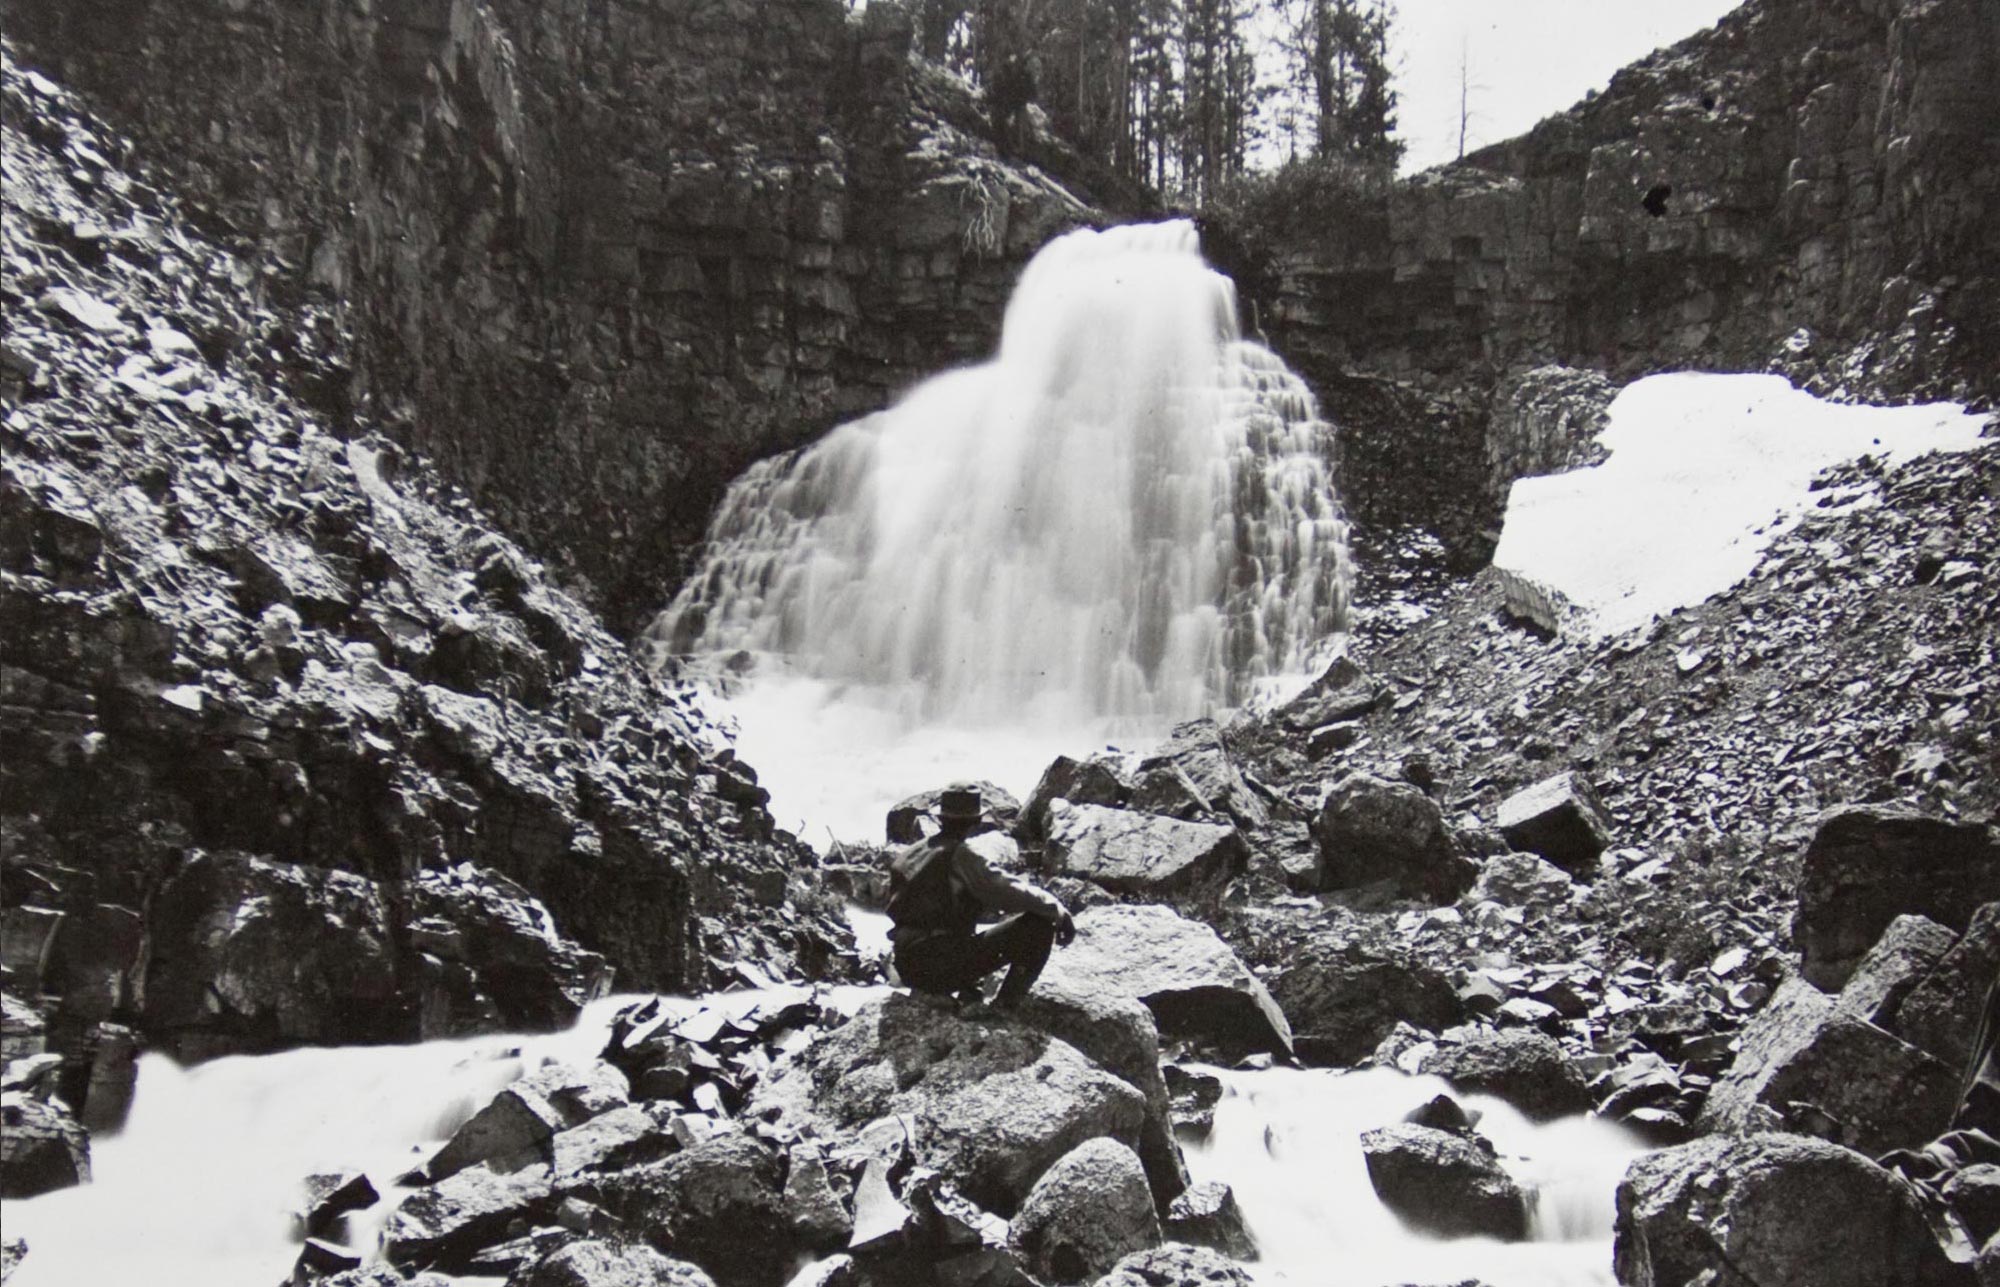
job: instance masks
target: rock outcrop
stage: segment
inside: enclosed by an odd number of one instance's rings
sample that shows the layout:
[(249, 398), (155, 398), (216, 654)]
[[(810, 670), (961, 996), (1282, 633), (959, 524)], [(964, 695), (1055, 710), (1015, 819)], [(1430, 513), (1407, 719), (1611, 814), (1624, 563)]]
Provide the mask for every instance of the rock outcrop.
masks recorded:
[(1444, 384), (1556, 362), (1603, 369), (1620, 379), (1659, 369), (1758, 369), (1775, 361), (1804, 380), (1911, 397), (1994, 392), (1996, 184), (2000, 161), (1988, 122), (2000, 114), (2000, 68), (1981, 0), (1879, 6), (1851, 0), (1816, 7), (1762, 0), (1614, 75), (1607, 89), (1517, 138), (1399, 182), (1357, 218), (1306, 220), (1242, 278), (1269, 284), (1259, 312), (1279, 351), (1315, 385), (1332, 370), (1354, 369)]
[(749, 1114), (789, 1129), (815, 1128), (825, 1138), (844, 1145), (884, 1117), (904, 1121), (907, 1144), (916, 1160), (944, 1176), (981, 1207), (1006, 1216), (1015, 1212), (1044, 1171), (1072, 1148), (1101, 1136), (1134, 1147), (1147, 1111), (1145, 1096), (1129, 1083), (1097, 1066), (1068, 1043), (1026, 1025), (965, 1022), (926, 1000), (896, 996), (864, 1006), (853, 1018), (779, 1064), (752, 1097)]
[(1053, 956), (1044, 977), (1062, 987), (1136, 998), (1154, 1012), (1161, 1033), (1231, 1049), (1291, 1052), (1291, 1026), (1263, 984), (1208, 925), (1183, 918), (1167, 907), (1142, 904), (1090, 908), (1077, 916), (1078, 938)]
[(1529, 1197), (1499, 1163), (1490, 1144), (1478, 1136), (1405, 1123), (1366, 1132), (1360, 1140), (1371, 1183), (1384, 1204), (1411, 1226), (1441, 1237), (1485, 1236), (1501, 1241), (1522, 1241), (1528, 1234)]
[(336, 418), (370, 417), (472, 489), (508, 531), (531, 534), (619, 629), (638, 627), (666, 598), (680, 553), (699, 539), (720, 488), (746, 464), (882, 404), (897, 387), (990, 347), (1016, 269), (1050, 235), (1099, 216), (1042, 171), (1001, 164), (991, 146), (951, 122), (980, 120), (963, 88), (911, 60), (911, 17), (894, 6), (851, 16), (837, 0), (788, 0), (769, 6), (618, 11), (518, 2), (359, 10), (321, 2), (243, 20), (233, 11), (92, 2), (14, 4), (7, 27), (36, 66), (89, 93), (241, 241), (252, 278), (313, 310), (292, 345), (327, 360), (312, 394)]
[(1845, 1147), (1792, 1135), (1758, 1134), (1742, 1138), (1701, 1140), (1644, 1157), (1632, 1166), (1617, 1191), (1616, 1272), (1621, 1283), (1812, 1284), (1816, 1287), (1876, 1287), (1887, 1282), (1934, 1287), (1962, 1281), (1931, 1235), (1915, 1190), (1905, 1181)]
[(2000, 898), (2000, 836), (1991, 825), (1953, 822), (1904, 809), (1863, 806), (1834, 810), (1822, 819), (1803, 857), (1793, 933), (1802, 954), (1804, 975), (1825, 990), (1838, 989), (1887, 927), (1900, 914), (1920, 914), (1961, 932), (1978, 906)]
[[(815, 882), (810, 851), (776, 831), (753, 786), (680, 685), (654, 676), (544, 569), (428, 468), (381, 437), (384, 408), (324, 403), (346, 378), (326, 313), (275, 283), (283, 274), (213, 212), (175, 198), (161, 172), (135, 173), (137, 150), (46, 77), (19, 69), (10, 44), (6, 64), (6, 462), (0, 473), (0, 820), (7, 838), (6, 979), (18, 993), (47, 996), (85, 1118), (99, 1116), (82, 1091), (113, 1027), (193, 1057), (310, 1042), (407, 1040), (481, 1030), (561, 1027), (610, 980), (680, 989), (823, 970), (847, 935), (836, 917), (802, 914), (793, 900)], [(49, 15), (10, 10), (10, 36)]]

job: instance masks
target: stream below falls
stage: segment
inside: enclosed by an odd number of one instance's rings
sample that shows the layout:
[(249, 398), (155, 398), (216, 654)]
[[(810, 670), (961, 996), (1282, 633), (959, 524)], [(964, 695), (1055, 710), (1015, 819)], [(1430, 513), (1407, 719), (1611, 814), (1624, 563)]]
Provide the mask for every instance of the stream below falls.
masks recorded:
[[(93, 1184), (6, 1205), (6, 1236), (29, 1244), (9, 1287), (95, 1287), (129, 1281), (172, 1287), (274, 1287), (288, 1275), (298, 1251), (291, 1215), (304, 1176), (327, 1171), (363, 1169), (385, 1199), (349, 1220), (349, 1241), (367, 1247), (403, 1191), (393, 1184), (502, 1087), (545, 1061), (587, 1061), (604, 1047), (611, 1019), (632, 996), (594, 1002), (567, 1033), (530, 1036), (498, 1035), (404, 1046), (348, 1047), (222, 1058), (188, 1069), (157, 1053), (142, 1058), (134, 1107), (123, 1131), (93, 1141)], [(1444, 1088), (1440, 1081), (1379, 1070), (1357, 1072), (1215, 1070), (1226, 1084), (1208, 1139), (1186, 1146), (1193, 1177), (1231, 1183), (1265, 1255), (1256, 1275), (1267, 1283), (1322, 1284), (1331, 1265), (1351, 1287), (1455, 1283), (1474, 1276), (1495, 1287), (1608, 1287), (1613, 1187), (1640, 1146), (1615, 1127), (1581, 1118), (1534, 1125), (1497, 1100), (1464, 1096), (1511, 1171), (1539, 1192), (1532, 1241), (1508, 1246), (1477, 1239), (1438, 1241), (1411, 1233), (1374, 1198), (1357, 1140), (1362, 1131), (1391, 1123)], [(850, 1013), (884, 987), (831, 988), (823, 997), (831, 1008)], [(747, 1010), (766, 994), (738, 991), (675, 1004)]]

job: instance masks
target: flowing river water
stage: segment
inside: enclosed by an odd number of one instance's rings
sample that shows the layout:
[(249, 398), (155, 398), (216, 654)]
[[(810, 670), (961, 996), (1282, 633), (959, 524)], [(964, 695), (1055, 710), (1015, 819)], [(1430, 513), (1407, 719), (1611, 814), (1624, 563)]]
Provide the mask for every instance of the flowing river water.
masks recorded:
[[(588, 1061), (603, 1047), (613, 1014), (633, 997), (594, 1002), (569, 1032), (231, 1057), (184, 1069), (159, 1054), (142, 1059), (133, 1111), (124, 1131), (93, 1142), (93, 1184), (6, 1205), (6, 1237), (26, 1239), (30, 1250), (8, 1287), (100, 1287), (117, 1282), (170, 1287), (275, 1287), (288, 1273), (298, 1250), (290, 1216), (305, 1175), (363, 1169), (386, 1198), (370, 1212), (350, 1218), (349, 1238), (369, 1247), (400, 1191), (393, 1184), (504, 1085), (545, 1061)], [(1477, 1278), (1494, 1287), (1607, 1287), (1613, 1187), (1639, 1146), (1617, 1128), (1584, 1118), (1534, 1125), (1497, 1100), (1467, 1097), (1511, 1172), (1538, 1191), (1532, 1241), (1507, 1246), (1481, 1239), (1435, 1240), (1411, 1232), (1374, 1197), (1361, 1157), (1359, 1133), (1390, 1123), (1443, 1089), (1442, 1082), (1381, 1070), (1343, 1073), (1277, 1069), (1261, 1071), (1216, 1070), (1226, 1085), (1211, 1134), (1187, 1149), (1194, 1178), (1223, 1180), (1233, 1185), (1264, 1255), (1256, 1275), (1268, 1283), (1322, 1284), (1333, 1265), (1347, 1287), (1446, 1284)], [(885, 988), (845, 987), (825, 995), (831, 1007), (848, 1013)], [(679, 1004), (748, 1009), (765, 994), (742, 991)]]

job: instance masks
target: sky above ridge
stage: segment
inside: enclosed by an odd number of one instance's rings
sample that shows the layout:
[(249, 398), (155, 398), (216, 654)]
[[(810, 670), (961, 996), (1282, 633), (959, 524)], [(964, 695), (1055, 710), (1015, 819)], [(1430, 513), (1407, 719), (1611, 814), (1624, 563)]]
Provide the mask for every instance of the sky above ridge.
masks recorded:
[(1469, 69), (1470, 115), (1466, 151), (1518, 135), (1543, 118), (1570, 107), (1592, 89), (1602, 89), (1616, 70), (1713, 24), (1739, 0), (1400, 0), (1392, 42), (1399, 96), (1399, 133), (1408, 145), (1403, 168), (1409, 172), (1449, 161), (1458, 154), (1461, 53)]

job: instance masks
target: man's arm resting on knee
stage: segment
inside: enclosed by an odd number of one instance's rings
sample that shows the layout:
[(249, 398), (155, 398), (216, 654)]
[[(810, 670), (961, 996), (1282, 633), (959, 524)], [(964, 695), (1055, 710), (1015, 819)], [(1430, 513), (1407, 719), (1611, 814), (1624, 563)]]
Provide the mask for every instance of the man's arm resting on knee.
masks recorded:
[(982, 906), (1001, 913), (1028, 913), (1062, 925), (1069, 921), (1069, 914), (1060, 901), (1047, 891), (995, 869), (984, 855), (969, 843), (959, 845), (956, 857), (956, 872), (966, 889)]

